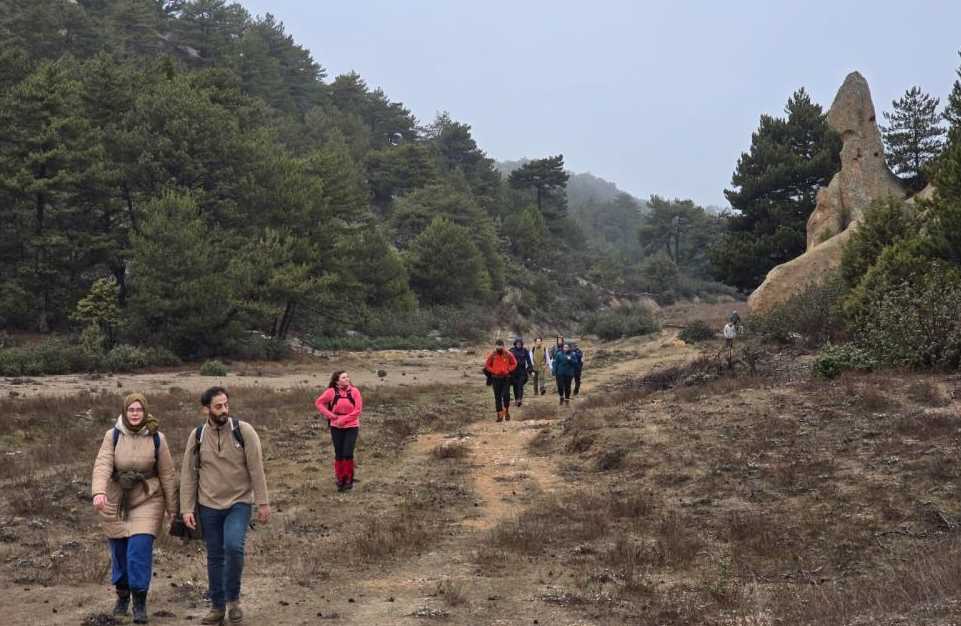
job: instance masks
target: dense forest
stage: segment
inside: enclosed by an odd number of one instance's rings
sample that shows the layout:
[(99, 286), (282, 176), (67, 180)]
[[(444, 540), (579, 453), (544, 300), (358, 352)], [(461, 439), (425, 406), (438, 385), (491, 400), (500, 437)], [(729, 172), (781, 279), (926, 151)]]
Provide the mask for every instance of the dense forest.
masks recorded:
[(353, 331), (369, 336), (470, 336), (496, 325), (573, 324), (598, 307), (610, 291), (652, 293), (663, 300), (726, 288), (710, 282), (703, 243), (719, 235), (720, 222), (690, 202), (653, 198), (648, 206), (624, 194), (581, 198), (571, 207), (566, 193), (570, 178), (560, 154), (527, 161), (504, 176), (472, 137), (471, 127), (443, 113), (426, 123), (355, 73), (333, 77), (269, 15), (254, 18), (241, 5), (220, 0), (4, 0), (0, 14), (0, 127), (0, 325), (6, 329), (82, 336), (90, 349), (105, 350), (120, 344), (162, 347), (184, 357), (231, 353), (253, 332), (275, 339), (295, 332), (316, 341)]

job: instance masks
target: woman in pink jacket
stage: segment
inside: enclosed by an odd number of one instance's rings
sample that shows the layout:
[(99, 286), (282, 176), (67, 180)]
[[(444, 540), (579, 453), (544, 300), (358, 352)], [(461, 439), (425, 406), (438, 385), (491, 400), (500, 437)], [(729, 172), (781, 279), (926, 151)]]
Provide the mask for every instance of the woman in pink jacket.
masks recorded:
[(328, 387), (315, 401), (315, 405), (319, 412), (328, 420), (335, 453), (334, 469), (338, 491), (352, 490), (354, 478), (354, 465), (353, 456), (359, 430), (359, 418), (363, 408), (363, 402), (359, 390), (350, 384), (350, 376), (344, 371), (335, 371), (332, 376)]

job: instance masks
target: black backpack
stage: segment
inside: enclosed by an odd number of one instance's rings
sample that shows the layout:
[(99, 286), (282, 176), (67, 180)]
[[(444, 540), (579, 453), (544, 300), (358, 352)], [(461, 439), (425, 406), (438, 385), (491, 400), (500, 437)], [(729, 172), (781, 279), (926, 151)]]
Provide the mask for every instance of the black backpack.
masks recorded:
[(332, 399), (327, 405), (328, 410), (332, 412), (336, 404), (339, 399), (346, 399), (353, 405), (351, 406), (356, 406), (356, 403), (353, 397), (349, 388), (347, 389), (346, 394), (342, 396), (338, 394), (337, 388), (334, 388), (334, 394)]
[[(155, 432), (152, 436), (154, 444), (155, 459), (154, 468), (155, 474), (159, 475), (159, 456), (160, 438), (159, 433)], [(112, 439), (113, 450), (115, 451), (118, 442), (122, 433), (116, 426), (113, 428)]]
[[(195, 428), (195, 448), (194, 452), (196, 457), (196, 468), (199, 470), (201, 466), (200, 452), (203, 434), (207, 425), (207, 421)], [(232, 418), (228, 418), (228, 422), (230, 426), (231, 433), (237, 444), (241, 449), (245, 449), (245, 443), (240, 426), (241, 422)]]

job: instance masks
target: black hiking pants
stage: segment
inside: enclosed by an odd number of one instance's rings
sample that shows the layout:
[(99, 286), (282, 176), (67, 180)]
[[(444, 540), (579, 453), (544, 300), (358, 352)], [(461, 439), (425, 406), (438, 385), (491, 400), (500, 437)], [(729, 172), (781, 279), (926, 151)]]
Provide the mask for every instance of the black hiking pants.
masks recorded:
[(334, 447), (336, 460), (352, 460), (359, 431), (359, 427), (345, 428), (336, 428), (332, 426), (330, 428), (332, 440)]
[[(526, 373), (521, 374), (515, 374), (512, 378), (511, 383), (516, 401), (522, 401), (524, 393), (524, 389), (527, 379)], [(508, 396), (508, 405), (511, 399)]]
[(578, 395), (581, 383), (581, 371), (579, 370), (575, 372), (573, 380), (574, 383), (573, 392), (574, 395)]
[(510, 378), (506, 377), (502, 378), (492, 377), (492, 385), (495, 401), (495, 408), (498, 413), (510, 406)]
[(557, 375), (556, 377), (557, 387), (560, 398), (569, 400), (571, 396), (571, 389), (573, 377), (568, 375)]

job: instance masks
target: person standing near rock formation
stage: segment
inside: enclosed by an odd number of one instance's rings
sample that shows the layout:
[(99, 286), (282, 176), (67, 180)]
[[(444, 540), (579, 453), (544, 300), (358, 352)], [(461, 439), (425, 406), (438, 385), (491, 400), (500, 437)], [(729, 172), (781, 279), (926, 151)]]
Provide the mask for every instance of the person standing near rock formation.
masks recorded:
[(152, 577), (153, 541), (160, 531), (165, 514), (170, 515), (176, 510), (177, 476), (166, 439), (159, 429), (158, 420), (149, 413), (145, 396), (135, 392), (125, 397), (121, 413), (113, 427), (105, 433), (94, 465), (91, 486), (93, 506), (99, 514), (102, 527), (108, 538), (112, 567), (111, 580), (116, 589), (117, 599), (113, 611), (114, 616), (126, 615), (133, 595), (133, 623), (147, 623), (146, 598)]

